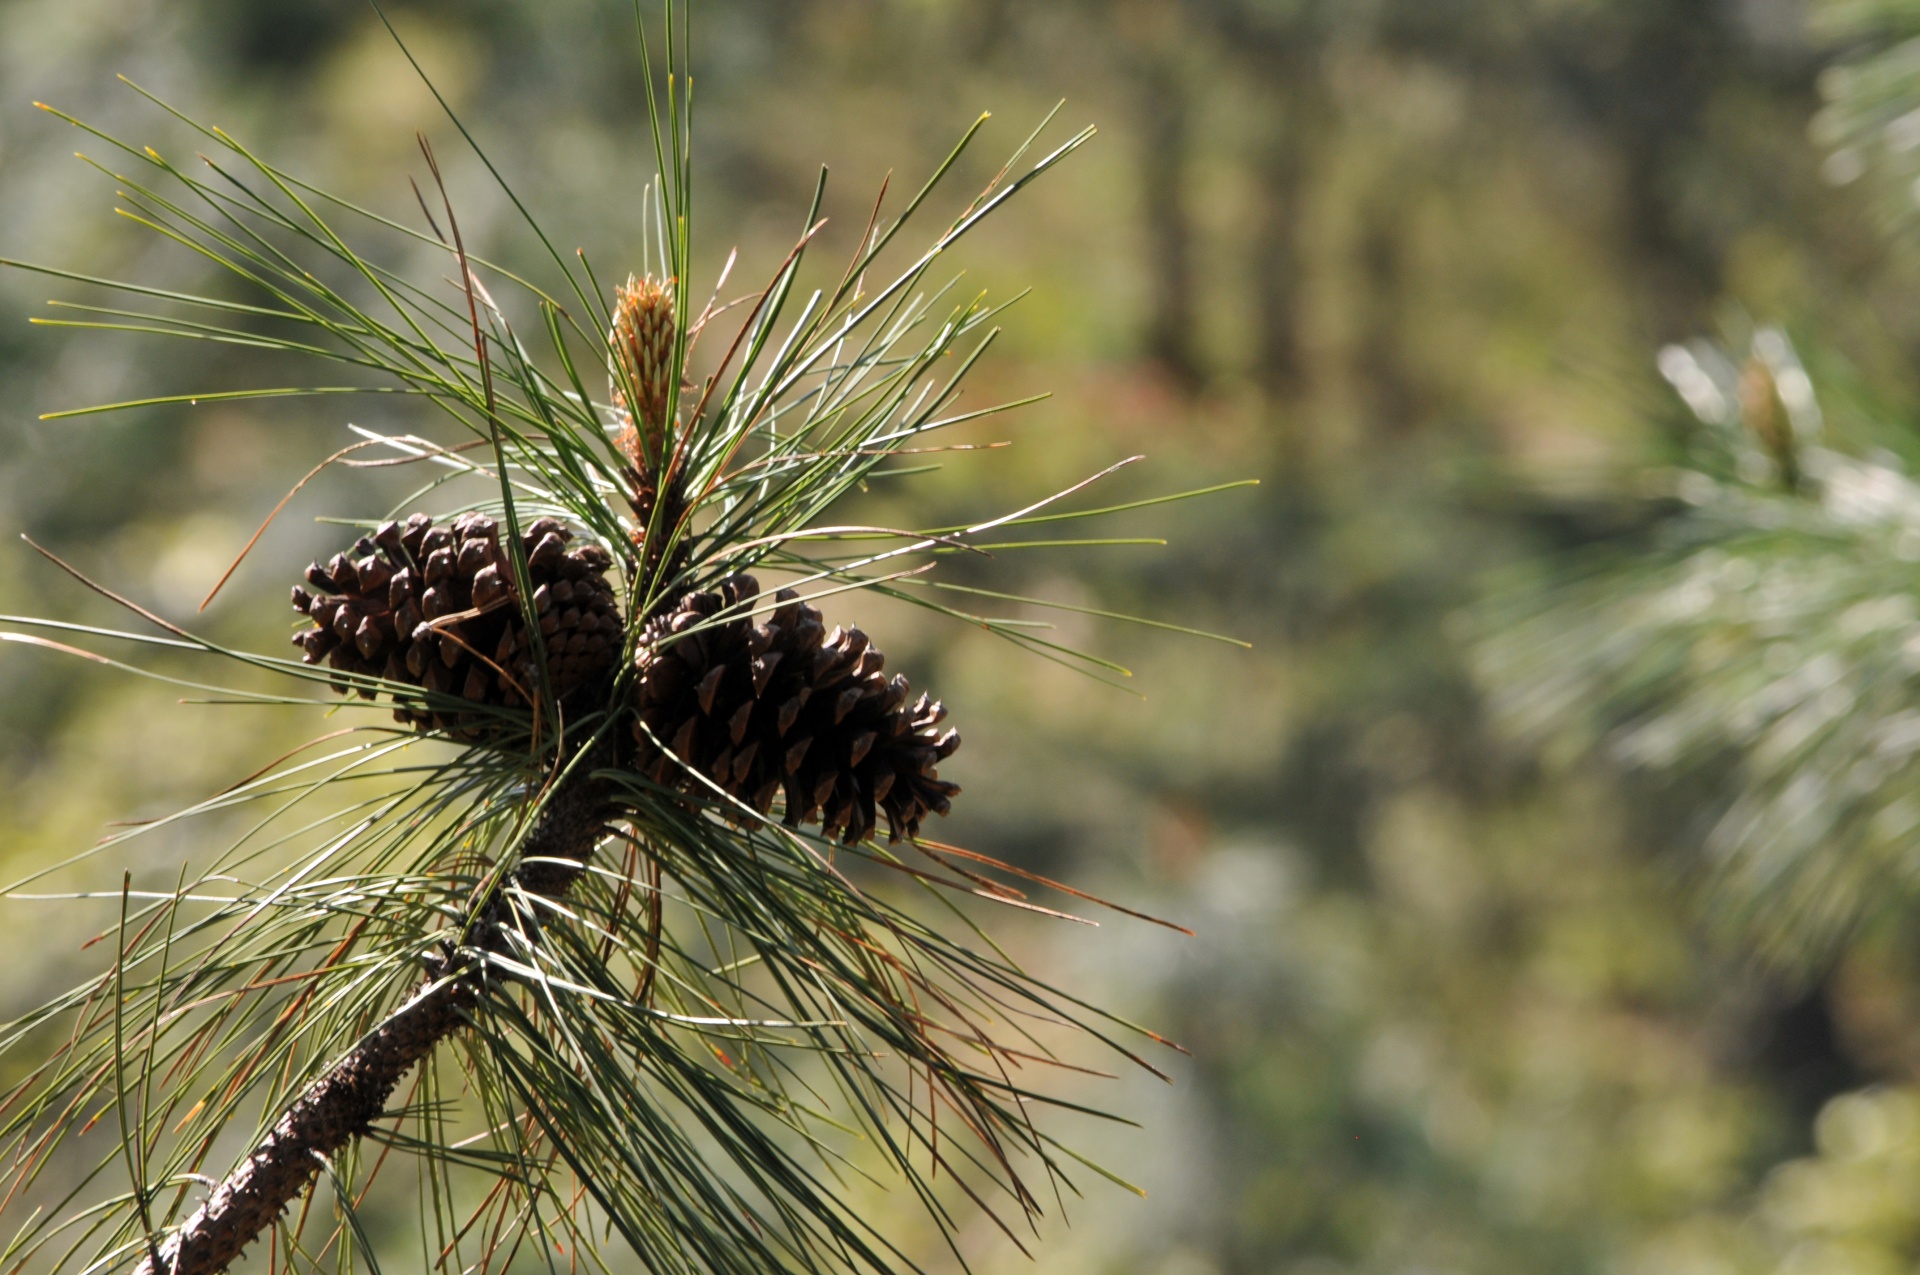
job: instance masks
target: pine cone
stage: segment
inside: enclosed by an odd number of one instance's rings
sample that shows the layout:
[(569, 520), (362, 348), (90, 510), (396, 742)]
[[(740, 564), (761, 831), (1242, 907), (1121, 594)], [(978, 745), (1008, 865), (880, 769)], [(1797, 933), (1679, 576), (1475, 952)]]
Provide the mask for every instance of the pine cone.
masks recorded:
[(715, 622), (712, 617), (761, 593), (754, 578), (739, 574), (722, 583), (719, 592), (693, 593), (650, 625), (640, 658), (636, 767), (654, 781), (697, 794), (707, 788), (686, 771), (689, 766), (762, 815), (782, 793), (787, 826), (819, 821), (828, 835), (852, 846), (873, 835), (877, 809), (887, 814), (890, 840), (914, 836), (928, 811), (945, 815), (959, 786), (939, 780), (934, 767), (959, 747), (958, 732), (936, 730), (947, 710), (924, 694), (910, 706), (905, 676), (883, 677), (883, 656), (856, 627), (825, 634), (819, 612), (785, 588), (773, 596), (781, 604), (762, 624), (746, 617)]
[[(537, 691), (533, 652), (508, 557), (499, 545), (495, 520), (478, 514), (463, 515), (450, 528), (434, 528), (426, 515), (414, 514), (403, 525), (390, 521), (324, 566), (312, 564), (305, 577), (319, 594), (295, 586), (292, 605), (315, 624), (293, 636), (310, 665), (325, 661), (340, 672), (385, 678), (487, 705), (524, 706)], [(606, 573), (613, 563), (605, 549), (591, 543), (568, 549), (572, 531), (553, 518), (539, 518), (524, 530), (522, 541), (544, 642), (548, 677), (555, 696), (563, 698), (615, 667), (623, 644), (623, 628)], [(394, 714), (404, 724), (445, 729), (470, 739), (479, 729), (475, 715), (437, 713), (403, 707)], [(362, 698), (373, 698), (372, 688), (356, 687)]]

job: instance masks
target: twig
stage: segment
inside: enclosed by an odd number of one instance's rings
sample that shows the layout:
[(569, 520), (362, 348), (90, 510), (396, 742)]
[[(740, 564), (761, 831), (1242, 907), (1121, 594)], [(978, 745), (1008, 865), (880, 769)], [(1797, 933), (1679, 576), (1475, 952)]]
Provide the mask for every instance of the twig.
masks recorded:
[[(219, 1275), (311, 1185), (323, 1161), (372, 1128), (401, 1079), (465, 1022), (478, 1000), (486, 959), (504, 946), (504, 929), (513, 919), (512, 890), (499, 890), (481, 904), (469, 930), (468, 955), (436, 972), (412, 997), (329, 1068), (290, 1107), (258, 1145), (163, 1244), (137, 1267), (134, 1275)], [(525, 839), (513, 884), (519, 892), (550, 900), (563, 898), (582, 874), (610, 811), (607, 788), (582, 768), (555, 792), (547, 810)]]

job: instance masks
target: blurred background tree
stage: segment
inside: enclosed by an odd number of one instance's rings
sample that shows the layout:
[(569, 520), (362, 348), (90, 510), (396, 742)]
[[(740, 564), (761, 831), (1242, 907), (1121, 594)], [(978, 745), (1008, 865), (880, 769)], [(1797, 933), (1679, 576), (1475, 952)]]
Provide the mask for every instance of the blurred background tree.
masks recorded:
[[(1246, 635), (1253, 652), (1085, 623), (1147, 696), (1098, 695), (1054, 668), (896, 615), (891, 660), (971, 706), (955, 777), (1006, 799), (956, 811), (952, 838), (1194, 926), (1195, 941), (1130, 927), (1020, 935), (1025, 953), (1194, 1049), (1176, 1084), (1100, 1096), (1143, 1117), (1144, 1131), (1088, 1133), (1099, 1153), (1150, 1191), (1072, 1200), (1047, 1268), (1169, 1275), (1366, 1272), (1897, 1271), (1920, 1257), (1912, 1178), (1920, 1161), (1920, 968), (1906, 911), (1834, 927), (1790, 961), (1722, 914), (1699, 855), (1738, 789), (1736, 740), (1685, 769), (1621, 765), (1601, 696), (1570, 701), (1546, 731), (1509, 730), (1503, 669), (1473, 662), (1487, 581), (1559, 583), (1614, 554), (1666, 548), (1694, 506), (1649, 479), (1682, 462), (1736, 487), (1759, 479), (1692, 451), (1702, 428), (1659, 375), (1658, 351), (1718, 331), (1743, 363), (1767, 324), (1801, 337), (1836, 453), (1885, 469), (1913, 448), (1920, 260), (1886, 215), (1899, 182), (1843, 143), (1840, 116), (1810, 139), (1823, 69), (1899, 29), (1829, 23), (1796, 0), (712, 0), (697, 31), (706, 223), (735, 231), (696, 250), (715, 265), (737, 241), (752, 278), (784, 253), (820, 159), (836, 170), (829, 242), (851, 242), (883, 163), (932, 154), (982, 107), (1020, 131), (1061, 95), (1105, 130), (1092, 152), (984, 232), (967, 265), (991, 289), (1032, 282), (980, 400), (1053, 388), (1054, 399), (980, 436), (1016, 443), (992, 494), (959, 469), (935, 485), (957, 511), (1042, 493), (1119, 449), (1153, 456), (1141, 490), (1260, 474), (1265, 486), (1153, 518), (1169, 548), (987, 564), (973, 584)], [(157, 125), (111, 77), (122, 72), (329, 184), (404, 215), (415, 129), (443, 141), (439, 114), (359, 0), (0, 0), (0, 202), (0, 255), (180, 272), (105, 213), (108, 191), (70, 157), (71, 131), (25, 105), (37, 98), (140, 137)], [(157, 409), (144, 415), (41, 424), (39, 411), (217, 382), (229, 369), (163, 348), (0, 323), (0, 516), (168, 613), (186, 615), (288, 482), (341, 437), (338, 406)], [(632, 257), (646, 161), (623, 7), (594, 0), (422, 0), (393, 6), (399, 26), (550, 224), (605, 262)], [(311, 722), (208, 720), (126, 683), (16, 651), (0, 662), (1, 847), (16, 870), (238, 778)], [(280, 583), (335, 538), (325, 525), (281, 522), (210, 613), (221, 637), (283, 644)], [(83, 957), (15, 923), (0, 928), (13, 1008), (35, 1003)], [(87, 614), (91, 605), (21, 550), (0, 554), (8, 611)], [(500, 237), (506, 220), (477, 175), (454, 163), (448, 177), (470, 239)], [(372, 500), (368, 475), (331, 477), (308, 511), (356, 511)], [(0, 310), (42, 314), (40, 282), (0, 276)], [(155, 838), (134, 871), (169, 882), (187, 846)], [(985, 1232), (971, 1246), (982, 1270), (1024, 1269), (1019, 1253)]]

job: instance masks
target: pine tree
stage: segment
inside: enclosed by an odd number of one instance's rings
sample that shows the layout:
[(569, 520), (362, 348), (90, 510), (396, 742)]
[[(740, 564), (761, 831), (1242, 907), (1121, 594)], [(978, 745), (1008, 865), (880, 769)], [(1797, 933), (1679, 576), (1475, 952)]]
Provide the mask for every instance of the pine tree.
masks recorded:
[[(1865, 405), (1849, 438), (1834, 438), (1810, 372), (1784, 330), (1762, 327), (1725, 344), (1702, 340), (1662, 350), (1658, 368), (1691, 415), (1674, 454), (1638, 474), (1620, 503), (1642, 534), (1598, 551), (1550, 584), (1510, 588), (1485, 608), (1478, 662), (1507, 721), (1536, 736), (1559, 736), (1651, 776), (1707, 780), (1709, 825), (1702, 848), (1714, 919), (1754, 949), (1790, 968), (1817, 962), (1867, 916), (1913, 906), (1920, 873), (1920, 678), (1920, 615), (1912, 598), (1920, 552), (1920, 489), (1898, 454), (1911, 446), (1911, 427), (1881, 405)], [(1915, 206), (1909, 135), (1920, 116), (1910, 5), (1861, 0), (1820, 10), (1825, 32), (1851, 42), (1853, 56), (1822, 79), (1829, 99), (1814, 132), (1834, 149), (1829, 175), (1888, 182), (1895, 222), (1907, 222)]]
[[(63, 116), (111, 148), (115, 184), (142, 220), (236, 275), (263, 304), (113, 284), (151, 312), (97, 306), (100, 325), (298, 353), (379, 375), (446, 415), (458, 443), (360, 430), (359, 447), (442, 471), (418, 496), (449, 507), (389, 510), (294, 590), (299, 659), (226, 649), (93, 583), (159, 633), (81, 629), (81, 637), (194, 652), (296, 680), (368, 719), (168, 822), (256, 807), (250, 832), (161, 892), (122, 890), (112, 968), (20, 1019), (4, 1039), (14, 1083), (0, 1112), (10, 1191), (29, 1191), (75, 1125), (111, 1112), (128, 1192), (33, 1215), (0, 1254), (0, 1267), (214, 1275), (259, 1241), (288, 1262), (359, 1270), (377, 1260), (357, 1209), (377, 1176), (413, 1160), (428, 1261), (497, 1270), (516, 1255), (562, 1265), (622, 1244), (651, 1271), (893, 1270), (907, 1260), (844, 1196), (848, 1128), (923, 1201), (943, 1234), (957, 1226), (941, 1177), (1010, 1233), (1079, 1162), (1040, 1123), (1061, 1034), (1085, 1034), (1144, 1067), (1121, 1024), (899, 901), (884, 880), (1030, 909), (1012, 867), (919, 836), (959, 791), (935, 769), (959, 746), (941, 705), (911, 692), (858, 627), (825, 623), (875, 593), (960, 619), (1038, 653), (1097, 671), (1103, 664), (1010, 623), (945, 604), (927, 577), (943, 555), (1021, 521), (1069, 519), (1086, 480), (1031, 507), (971, 525), (910, 531), (846, 525), (829, 516), (905, 450), (927, 451), (941, 428), (1003, 409), (959, 409), (960, 381), (992, 339), (995, 309), (929, 277), (934, 263), (984, 218), (1087, 140), (1088, 129), (1029, 162), (1038, 130), (926, 248), (888, 270), (896, 237), (937, 195), (982, 126), (977, 122), (898, 215), (875, 218), (837, 280), (794, 307), (814, 231), (807, 231), (706, 364), (692, 356), (719, 310), (690, 308), (691, 202), (685, 16), (667, 10), (666, 89), (648, 81), (658, 173), (645, 266), (610, 295), (527, 218), (546, 255), (546, 287), (470, 254), (430, 148), (423, 226), (413, 229), (330, 196), (148, 94), (210, 148), (207, 175)], [(392, 274), (372, 238), (432, 251), (451, 285)], [(318, 1178), (331, 1185), (332, 1232), (310, 1220)], [(230, 1166), (219, 1159), (236, 1131), (251, 1148)], [(91, 852), (109, 855), (144, 831), (112, 834)], [(231, 395), (338, 392), (312, 384)]]

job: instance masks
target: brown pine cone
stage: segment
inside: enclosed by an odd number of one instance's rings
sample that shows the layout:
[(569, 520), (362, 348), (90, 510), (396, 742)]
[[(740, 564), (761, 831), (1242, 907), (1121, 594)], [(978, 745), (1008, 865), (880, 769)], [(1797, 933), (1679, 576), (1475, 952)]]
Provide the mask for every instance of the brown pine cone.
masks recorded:
[[(498, 525), (485, 515), (465, 514), (448, 528), (435, 528), (427, 516), (415, 513), (403, 524), (388, 522), (325, 565), (310, 565), (305, 577), (316, 593), (295, 586), (292, 605), (314, 623), (292, 637), (310, 665), (324, 660), (337, 671), (403, 682), (486, 705), (525, 706), (537, 692), (534, 653), (507, 555), (498, 542)], [(615, 667), (622, 651), (624, 630), (606, 573), (613, 561), (596, 543), (568, 548), (573, 532), (558, 520), (542, 517), (523, 530), (522, 541), (544, 642), (548, 676), (555, 696), (563, 698)], [(401, 707), (394, 714), (403, 723), (473, 736), (483, 718)], [(373, 688), (354, 687), (363, 698), (373, 698)]]
[(934, 767), (959, 747), (958, 732), (937, 730), (947, 710), (924, 694), (909, 706), (907, 678), (882, 676), (883, 656), (856, 627), (825, 634), (819, 611), (785, 588), (773, 596), (780, 604), (761, 624), (745, 617), (714, 621), (716, 614), (760, 595), (753, 577), (739, 574), (722, 583), (719, 591), (692, 594), (651, 624), (640, 655), (636, 767), (655, 782), (696, 794), (711, 791), (685, 769), (689, 766), (762, 815), (782, 795), (787, 826), (819, 821), (828, 835), (852, 846), (873, 835), (878, 810), (887, 813), (890, 840), (914, 836), (928, 811), (945, 815), (959, 787), (939, 779)]

